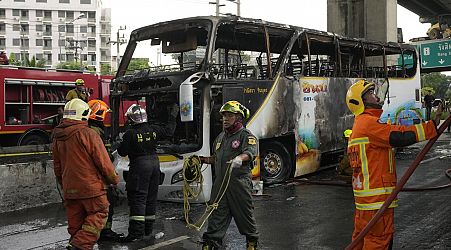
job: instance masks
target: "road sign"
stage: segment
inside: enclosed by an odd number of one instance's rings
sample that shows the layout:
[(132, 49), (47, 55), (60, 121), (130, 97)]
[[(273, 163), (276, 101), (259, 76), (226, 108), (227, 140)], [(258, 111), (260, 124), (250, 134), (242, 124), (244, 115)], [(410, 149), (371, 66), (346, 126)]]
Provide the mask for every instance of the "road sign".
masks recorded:
[(421, 68), (424, 69), (432, 68), (447, 67), (451, 67), (451, 40), (448, 39), (444, 40), (434, 40), (426, 41), (422, 43), (419, 43), (418, 50), (419, 48), (421, 63)]

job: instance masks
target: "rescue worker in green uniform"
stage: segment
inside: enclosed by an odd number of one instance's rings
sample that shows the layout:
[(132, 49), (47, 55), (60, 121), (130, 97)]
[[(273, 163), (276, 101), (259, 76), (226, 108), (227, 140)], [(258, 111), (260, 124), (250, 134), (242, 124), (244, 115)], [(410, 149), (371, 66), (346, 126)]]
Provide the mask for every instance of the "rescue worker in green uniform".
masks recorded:
[[(252, 188), (251, 175), (252, 163), (257, 153), (257, 140), (255, 136), (243, 126), (244, 119), (249, 119), (249, 110), (237, 101), (228, 101), (223, 105), (219, 111), (223, 119), (223, 130), (214, 141), (213, 147), (214, 155), (209, 157), (200, 157), (201, 163), (213, 164), (215, 169), (215, 177), (211, 193), (210, 203), (212, 203), (220, 193), (221, 185), (224, 179), (229, 177), (227, 173), (231, 173), (230, 181), (223, 197), (219, 202), (218, 207), (212, 214), (208, 221), (208, 226), (207, 230), (203, 235), (203, 242), (202, 250), (217, 249), (222, 245), (222, 240), (233, 217), (240, 233), (246, 236), (248, 250), (257, 249), (259, 232), (257, 231), (256, 222), (253, 213)], [(227, 171), (229, 167), (233, 168), (231, 172)]]

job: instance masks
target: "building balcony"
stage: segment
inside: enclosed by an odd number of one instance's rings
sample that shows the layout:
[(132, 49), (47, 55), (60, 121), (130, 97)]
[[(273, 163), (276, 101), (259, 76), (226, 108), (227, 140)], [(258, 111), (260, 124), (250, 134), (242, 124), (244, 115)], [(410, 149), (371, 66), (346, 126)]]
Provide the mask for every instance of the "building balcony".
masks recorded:
[(90, 51), (96, 51), (96, 47), (94, 46), (87, 46), (87, 50)]
[(52, 32), (51, 31), (49, 32), (43, 32), (43, 36), (52, 36)]

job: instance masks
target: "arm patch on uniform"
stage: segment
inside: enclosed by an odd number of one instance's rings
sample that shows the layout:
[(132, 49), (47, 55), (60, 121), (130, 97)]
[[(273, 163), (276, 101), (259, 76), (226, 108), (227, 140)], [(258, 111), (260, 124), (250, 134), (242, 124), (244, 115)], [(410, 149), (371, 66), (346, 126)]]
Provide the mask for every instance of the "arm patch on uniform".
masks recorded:
[(255, 137), (251, 136), (249, 136), (248, 139), (248, 144), (251, 145), (255, 145), (257, 141)]

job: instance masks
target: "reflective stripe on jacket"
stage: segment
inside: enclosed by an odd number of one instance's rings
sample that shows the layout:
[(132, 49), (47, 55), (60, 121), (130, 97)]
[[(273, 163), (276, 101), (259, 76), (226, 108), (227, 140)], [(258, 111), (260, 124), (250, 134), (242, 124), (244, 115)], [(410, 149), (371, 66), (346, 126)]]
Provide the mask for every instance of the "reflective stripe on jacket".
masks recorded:
[[(351, 136), (348, 145), (348, 155), (350, 163), (353, 168), (353, 186), (356, 209), (361, 210), (376, 210), (380, 208), (386, 199), (392, 192), (396, 185), (396, 178), (395, 159), (392, 147), (401, 147), (410, 145), (420, 141), (429, 140), (437, 135), (436, 127), (433, 122), (422, 123), (410, 126), (391, 125), (379, 122), (380, 115), (382, 114), (382, 110), (376, 109), (366, 109), (363, 113), (355, 118)], [(397, 207), (397, 201), (395, 199), (389, 207)]]

